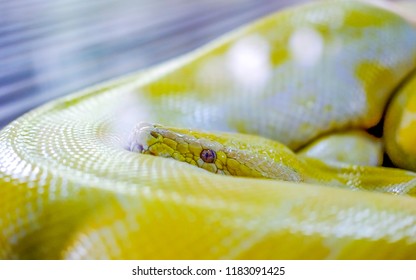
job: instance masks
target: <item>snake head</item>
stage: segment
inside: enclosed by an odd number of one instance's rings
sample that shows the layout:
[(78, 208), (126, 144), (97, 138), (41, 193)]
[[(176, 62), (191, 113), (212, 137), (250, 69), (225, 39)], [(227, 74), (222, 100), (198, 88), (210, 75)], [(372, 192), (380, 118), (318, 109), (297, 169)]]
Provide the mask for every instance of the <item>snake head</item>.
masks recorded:
[(129, 140), (130, 146), (130, 151), (173, 159), (191, 164), (204, 169), (213, 173), (237, 176), (250, 177), (279, 179), (289, 181), (303, 181), (299, 171), (295, 169), (301, 166), (292, 151), (282, 144), (259, 136), (232, 133), (218, 132), (205, 132), (196, 130), (167, 127), (153, 124), (141, 123), (134, 130)]

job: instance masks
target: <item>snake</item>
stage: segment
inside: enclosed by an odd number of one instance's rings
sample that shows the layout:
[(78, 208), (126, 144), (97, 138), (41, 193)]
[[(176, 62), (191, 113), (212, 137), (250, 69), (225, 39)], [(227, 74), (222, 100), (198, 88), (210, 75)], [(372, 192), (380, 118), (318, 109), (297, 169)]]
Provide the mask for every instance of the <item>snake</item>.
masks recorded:
[[(338, 0), (316, 2), (285, 9), (237, 29), (192, 52), (148, 69), (106, 82), (48, 103), (15, 120), (0, 131), (0, 258), (5, 259), (416, 259), (415, 149), (414, 144), (416, 75), (416, 30), (414, 24), (396, 12), (358, 1)], [(394, 167), (369, 166), (356, 163), (328, 161), (300, 152), (335, 132), (366, 130), (381, 124), (383, 130), (382, 142)]]

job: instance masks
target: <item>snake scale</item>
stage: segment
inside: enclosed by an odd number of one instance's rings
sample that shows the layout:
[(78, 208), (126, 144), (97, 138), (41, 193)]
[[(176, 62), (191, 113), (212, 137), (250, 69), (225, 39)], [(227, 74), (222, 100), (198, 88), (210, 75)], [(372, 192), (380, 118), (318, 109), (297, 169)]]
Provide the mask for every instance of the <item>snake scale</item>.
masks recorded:
[[(277, 150), (296, 150), (322, 135), (347, 129), (367, 129), (379, 123), (388, 103), (383, 137), (388, 155), (398, 167), (415, 170), (416, 151), (414, 145), (416, 79), (411, 74), (416, 67), (416, 30), (409, 22), (392, 12), (361, 2), (343, 0), (318, 2), (281, 11), (234, 31), (191, 53), (145, 71), (112, 81), (51, 102), (14, 121), (0, 132), (0, 258), (7, 259), (360, 259), (416, 259), (416, 204), (414, 198), (413, 172), (401, 169), (355, 166), (361, 180), (353, 186), (385, 184), (390, 192), (408, 195), (396, 195), (328, 186), (318, 182), (292, 182), (227, 176), (211, 173), (187, 163), (128, 151), (128, 137), (137, 122), (155, 123), (196, 131), (224, 131), (244, 134), (228, 134), (258, 144), (273, 142)], [(322, 162), (312, 160), (307, 164), (319, 166)], [(283, 155), (279, 160), (290, 165)], [(203, 154), (208, 162), (212, 154)], [(298, 178), (289, 172), (287, 178)]]

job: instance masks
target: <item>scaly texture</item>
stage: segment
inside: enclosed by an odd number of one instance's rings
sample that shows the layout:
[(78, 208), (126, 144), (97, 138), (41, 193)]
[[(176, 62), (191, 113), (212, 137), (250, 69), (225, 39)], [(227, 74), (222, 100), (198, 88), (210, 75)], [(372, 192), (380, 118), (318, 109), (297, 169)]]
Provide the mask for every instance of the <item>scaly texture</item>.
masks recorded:
[(354, 1), (328, 1), (292, 9), (270, 16), (236, 31), (193, 53), (158, 67), (48, 104), (15, 121), (0, 132), (0, 258), (111, 258), (115, 259), (142, 258), (184, 259), (265, 258), (416, 258), (416, 205), (413, 198), (360, 191), (343, 190), (317, 185), (298, 184), (267, 180), (237, 178), (211, 174), (185, 163), (132, 153), (125, 149), (127, 135), (137, 121), (157, 122), (170, 125), (208, 130), (225, 130), (254, 133), (280, 140), (292, 148), (297, 148), (322, 133), (354, 126), (366, 128), (377, 123), (393, 90), (415, 66), (416, 48), (416, 31), (400, 17), (383, 10)]

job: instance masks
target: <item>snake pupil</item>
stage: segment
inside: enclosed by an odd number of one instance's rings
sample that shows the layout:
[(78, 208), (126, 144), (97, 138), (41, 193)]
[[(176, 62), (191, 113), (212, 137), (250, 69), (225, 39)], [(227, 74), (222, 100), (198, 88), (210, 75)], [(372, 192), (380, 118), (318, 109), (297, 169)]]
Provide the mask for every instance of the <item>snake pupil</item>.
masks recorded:
[(209, 149), (205, 149), (201, 151), (200, 156), (203, 161), (207, 163), (212, 163), (214, 162), (216, 158), (216, 154), (215, 151)]

